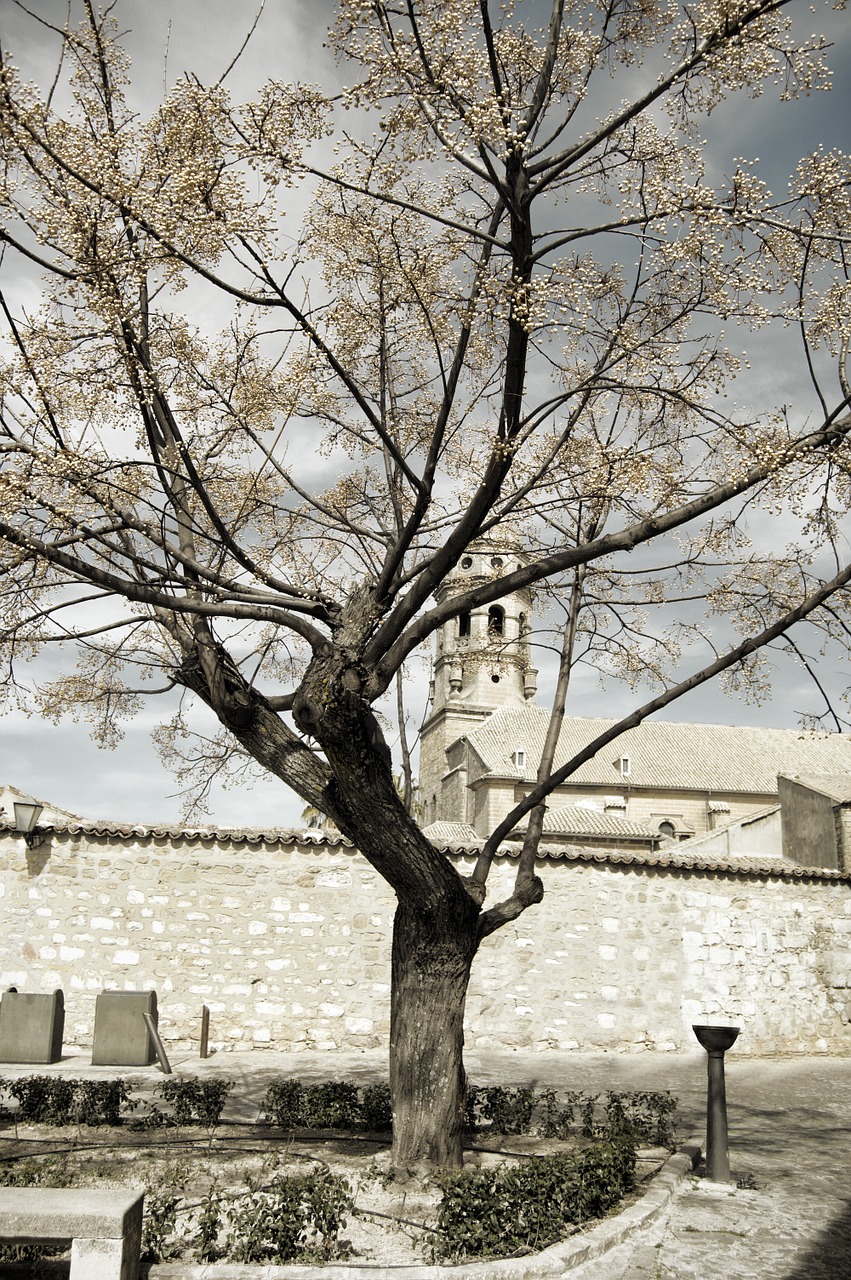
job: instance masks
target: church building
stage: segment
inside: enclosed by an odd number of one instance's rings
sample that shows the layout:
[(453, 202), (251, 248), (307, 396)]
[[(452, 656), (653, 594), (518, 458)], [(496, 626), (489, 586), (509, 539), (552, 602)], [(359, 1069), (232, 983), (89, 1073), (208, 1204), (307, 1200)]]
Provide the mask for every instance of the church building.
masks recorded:
[[(652, 719), (624, 733), (585, 763), (549, 797), (543, 839), (609, 848), (650, 850), (750, 819), (778, 805), (778, 775), (851, 775), (851, 736), (795, 730), (668, 722)], [(533, 787), (549, 720), (549, 710), (536, 702), (537, 674), (530, 655), (531, 595), (522, 589), (491, 605), (459, 614), (443, 625), (436, 637), (429, 710), (421, 735), (420, 800), (426, 834), (441, 844), (481, 842)], [(516, 548), (478, 544), (467, 553), (439, 591), (438, 602), (519, 567), (522, 557)], [(615, 722), (604, 719), (566, 716), (560, 737), (555, 767), (564, 764)]]

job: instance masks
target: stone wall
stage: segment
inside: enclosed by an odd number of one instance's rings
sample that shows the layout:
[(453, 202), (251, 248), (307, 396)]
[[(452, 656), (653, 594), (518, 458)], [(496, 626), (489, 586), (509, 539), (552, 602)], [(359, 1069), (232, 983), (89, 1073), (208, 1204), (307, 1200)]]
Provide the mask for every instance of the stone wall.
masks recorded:
[[(202, 1004), (211, 1010), (211, 1042), (218, 1047), (363, 1048), (386, 1045), (389, 1029), (389, 967), (393, 895), (358, 854), (343, 844), (170, 832), (77, 828), (51, 830), (40, 847), (28, 851), (19, 835), (0, 829), (0, 988), (66, 992), (66, 1044), (91, 1043), (95, 997), (102, 988), (157, 989), (163, 1039), (176, 1047), (197, 1043)], [(851, 877), (817, 870), (797, 872), (780, 864), (691, 862), (677, 855), (597, 855), (577, 850), (546, 859), (544, 902), (486, 941), (476, 961), (467, 1007), (467, 1043), (472, 1046), (638, 1050), (690, 1046), (693, 1022), (731, 1018), (742, 1026), (741, 1052), (849, 1052), (851, 1043)], [(507, 892), (512, 870), (509, 858), (496, 863), (489, 899)], [(454, 855), (466, 873), (474, 858)]]

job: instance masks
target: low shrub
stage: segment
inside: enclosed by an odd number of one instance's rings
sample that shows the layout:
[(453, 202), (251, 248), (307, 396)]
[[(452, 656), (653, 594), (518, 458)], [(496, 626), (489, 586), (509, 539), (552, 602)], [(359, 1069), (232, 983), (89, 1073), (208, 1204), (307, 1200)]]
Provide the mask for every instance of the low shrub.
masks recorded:
[(167, 1113), (160, 1112), (161, 1118), (153, 1122), (153, 1125), (172, 1122), (175, 1126), (202, 1125), (211, 1132), (218, 1125), (222, 1111), (235, 1082), (225, 1078), (213, 1078), (202, 1080), (192, 1077), (169, 1076), (159, 1083), (156, 1091), (170, 1109)]
[(662, 1147), (673, 1147), (675, 1140), (675, 1123), (676, 1099), (668, 1092), (637, 1091), (620, 1093), (610, 1092), (606, 1095), (606, 1117), (607, 1131), (611, 1134), (625, 1134), (638, 1141)]
[(317, 1129), (359, 1129), (362, 1125), (362, 1114), (357, 1086), (349, 1081), (335, 1081), (304, 1087), (304, 1123), (306, 1127)]
[(532, 1089), (509, 1089), (493, 1085), (486, 1088), (468, 1088), (465, 1126), (470, 1133), (489, 1124), (494, 1133), (538, 1133), (545, 1138), (567, 1138), (578, 1136), (603, 1140), (623, 1136), (661, 1147), (673, 1147), (675, 1137), (674, 1118), (678, 1102), (670, 1093), (634, 1092), (597, 1094), (568, 1092), (560, 1095), (550, 1088), (536, 1094)]
[(298, 1080), (285, 1079), (271, 1082), (264, 1096), (261, 1115), (264, 1123), (286, 1130), (294, 1129), (303, 1125), (304, 1107), (304, 1087)]
[[(513, 1135), (535, 1132), (544, 1137), (567, 1138), (575, 1136), (598, 1139), (623, 1135), (632, 1137), (637, 1141), (663, 1146), (673, 1146), (676, 1101), (669, 1092), (609, 1092), (605, 1096), (575, 1091), (559, 1095), (553, 1089), (537, 1092), (528, 1087), (468, 1086), (463, 1127), (470, 1134), (487, 1128), (498, 1134)], [(287, 1130), (303, 1128), (363, 1130), (385, 1133), (393, 1129), (389, 1087), (385, 1082), (359, 1090), (352, 1082), (340, 1081), (308, 1086), (290, 1078), (271, 1082), (263, 1100), (262, 1117), (267, 1124)]]
[(34, 1075), (10, 1081), (7, 1086), (9, 1094), (18, 1101), (17, 1119), (22, 1122), (61, 1126), (74, 1122), (73, 1104), (76, 1080)]
[(361, 1090), (351, 1081), (339, 1081), (307, 1086), (296, 1080), (285, 1079), (271, 1082), (263, 1099), (262, 1114), (265, 1123), (287, 1130), (302, 1128), (321, 1129), (365, 1130), (375, 1132), (386, 1132), (393, 1128), (389, 1086), (385, 1083), (368, 1086)]
[(120, 1124), (123, 1110), (133, 1111), (138, 1104), (131, 1099), (129, 1087), (126, 1081), (120, 1078), (115, 1080), (77, 1080), (73, 1082), (75, 1086), (73, 1102), (75, 1119), (80, 1123), (93, 1127), (106, 1126), (116, 1126)]
[(531, 1128), (536, 1099), (535, 1091), (528, 1087), (509, 1088), (501, 1086), (472, 1087), (468, 1087), (465, 1114), (465, 1126), (469, 1132), (475, 1132), (485, 1122), (489, 1122), (494, 1131), (506, 1135), (528, 1133)]
[(209, 1188), (201, 1202), (197, 1225), (197, 1239), (195, 1249), (195, 1260), (200, 1263), (212, 1263), (219, 1257), (218, 1239), (222, 1224), (222, 1210), (223, 1196), (215, 1181)]
[(580, 1133), (585, 1137), (593, 1137), (595, 1132), (596, 1096), (575, 1092), (568, 1092), (560, 1097), (551, 1089), (540, 1093), (538, 1100), (538, 1111), (537, 1130), (543, 1137), (567, 1138)]
[(182, 1207), (182, 1193), (186, 1186), (187, 1176), (182, 1166), (175, 1162), (168, 1165), (156, 1183), (146, 1186), (142, 1227), (141, 1252), (142, 1259), (146, 1261), (161, 1262), (176, 1256), (179, 1246), (174, 1237), (178, 1214)]
[(133, 1110), (137, 1104), (131, 1099), (128, 1084), (123, 1080), (88, 1080), (35, 1075), (5, 1082), (7, 1093), (19, 1102), (16, 1121), (54, 1126), (63, 1126), (75, 1123), (95, 1127), (120, 1124), (122, 1110)]
[(361, 1097), (361, 1127), (369, 1132), (386, 1133), (392, 1132), (392, 1114), (390, 1088), (388, 1083), (384, 1082), (364, 1087)]
[(290, 1176), (278, 1175), (266, 1186), (253, 1192), (228, 1214), (228, 1231), (225, 1248), (229, 1261), (240, 1263), (284, 1263), (298, 1259), (302, 1261), (325, 1261), (345, 1256), (345, 1251), (338, 1238), (339, 1230), (346, 1226), (346, 1216), (354, 1207), (348, 1180), (321, 1168), (308, 1174)]
[(501, 1165), (488, 1169), (465, 1170), (438, 1178), (443, 1197), (439, 1207), (434, 1252), (435, 1258), (459, 1262), (468, 1259), (520, 1254), (540, 1250), (564, 1237), (568, 1227), (602, 1215), (619, 1202), (634, 1183), (635, 1146), (625, 1137), (576, 1153), (531, 1158), (516, 1166)]

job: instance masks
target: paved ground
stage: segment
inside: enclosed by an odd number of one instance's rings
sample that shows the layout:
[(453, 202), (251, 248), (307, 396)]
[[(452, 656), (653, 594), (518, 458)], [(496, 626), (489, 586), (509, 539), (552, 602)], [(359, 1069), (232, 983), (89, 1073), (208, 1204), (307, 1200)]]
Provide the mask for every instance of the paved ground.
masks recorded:
[[(571, 1280), (789, 1280), (851, 1280), (851, 1060), (835, 1058), (748, 1059), (732, 1049), (727, 1056), (727, 1092), (732, 1173), (741, 1185), (726, 1187), (693, 1177), (661, 1222), (603, 1258), (571, 1272)], [(600, 1091), (608, 1088), (673, 1090), (678, 1098), (679, 1127), (683, 1137), (702, 1132), (705, 1109), (705, 1054), (696, 1046), (694, 1053), (624, 1055), (468, 1053), (467, 1071), (473, 1083), (508, 1083)], [(245, 1118), (254, 1118), (268, 1081), (289, 1074), (308, 1080), (346, 1077), (366, 1082), (386, 1075), (382, 1054), (279, 1054), (269, 1051), (215, 1055), (204, 1062), (189, 1054), (172, 1054), (173, 1070), (228, 1075), (238, 1080), (234, 1104)], [(116, 1068), (91, 1068), (87, 1054), (71, 1051), (61, 1063), (37, 1069), (47, 1073), (100, 1076), (115, 1074)], [(161, 1076), (152, 1068), (142, 1073), (126, 1068), (120, 1074), (143, 1077), (152, 1087)], [(1, 1075), (33, 1074), (33, 1067), (0, 1067)]]

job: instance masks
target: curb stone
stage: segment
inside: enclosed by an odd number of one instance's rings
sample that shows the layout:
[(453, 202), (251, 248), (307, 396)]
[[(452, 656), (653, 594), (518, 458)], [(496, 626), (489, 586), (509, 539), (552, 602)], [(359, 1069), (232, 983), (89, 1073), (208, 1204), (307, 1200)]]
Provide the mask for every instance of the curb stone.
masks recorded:
[(700, 1139), (692, 1138), (667, 1160), (639, 1199), (618, 1214), (534, 1255), (480, 1262), (466, 1262), (445, 1265), (389, 1266), (382, 1264), (335, 1264), (323, 1266), (256, 1264), (202, 1264), (168, 1263), (152, 1264), (147, 1273), (148, 1280), (448, 1280), (463, 1275), (464, 1280), (544, 1280), (548, 1277), (557, 1277), (587, 1261), (598, 1258), (620, 1245), (632, 1234), (651, 1224), (662, 1214), (686, 1177), (698, 1163), (701, 1152)]

